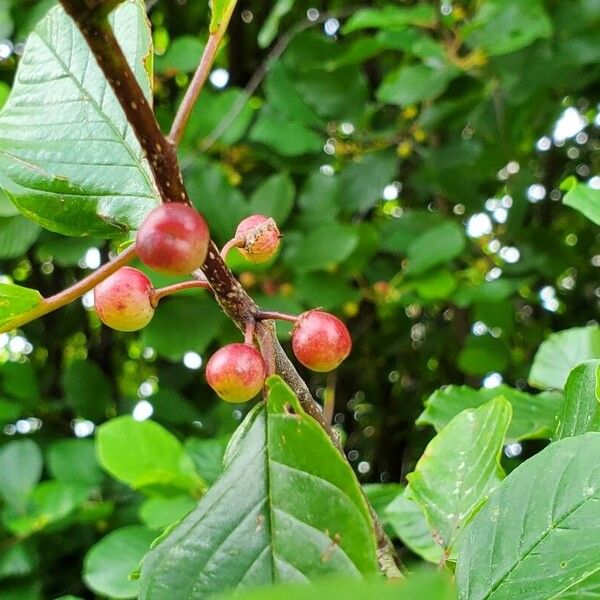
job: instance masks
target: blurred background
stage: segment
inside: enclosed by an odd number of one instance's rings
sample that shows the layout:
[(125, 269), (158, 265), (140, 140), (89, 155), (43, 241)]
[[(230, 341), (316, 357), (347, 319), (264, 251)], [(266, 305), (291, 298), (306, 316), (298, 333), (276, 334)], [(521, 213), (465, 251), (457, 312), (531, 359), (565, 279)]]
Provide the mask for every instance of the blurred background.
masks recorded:
[[(239, 221), (253, 212), (274, 216), (284, 236), (280, 254), (272, 264), (257, 268), (232, 255), (229, 263), (262, 308), (296, 313), (319, 305), (346, 320), (355, 342), (351, 357), (332, 375), (301, 371), (317, 398), (326, 403), (344, 438), (348, 457), (362, 482), (402, 482), (434, 432), (414, 425), (426, 397), (448, 383), (493, 388), (504, 382), (524, 390), (532, 356), (549, 332), (595, 322), (600, 304), (600, 242), (597, 227), (563, 201), (566, 191), (600, 190), (600, 2), (596, 0), (490, 0), (455, 2), (240, 0), (227, 38), (185, 133), (180, 153), (186, 183), (196, 206), (203, 212), (219, 245), (231, 238)], [(89, 547), (110, 529), (137, 522), (142, 496), (100, 474), (92, 448), (95, 427), (120, 413), (158, 421), (183, 441), (207, 482), (215, 479), (226, 440), (249, 409), (220, 403), (202, 378), (205, 361), (221, 344), (242, 338), (206, 292), (187, 292), (162, 302), (151, 324), (140, 333), (124, 334), (101, 327), (94, 313), (92, 295), (11, 334), (0, 334), (0, 446), (20, 438), (34, 440), (47, 460), (43, 478), (61, 479), (76, 459), (97, 492), (57, 525), (37, 520), (19, 542), (11, 532), (0, 529), (0, 599), (54, 598), (68, 592), (92, 599), (81, 582), (82, 559)], [(109, 255), (105, 240), (65, 237), (45, 231), (20, 215), (0, 192), (0, 279), (54, 294), (98, 267)], [(154, 87), (156, 112), (165, 132), (202, 53), (208, 19), (208, 2), (161, 0), (147, 3), (154, 39)], [(0, 104), (6, 99), (29, 32), (55, 1), (0, 0)], [(508, 454), (508, 468), (539, 447), (540, 442), (522, 442)], [(283, 324), (278, 332), (289, 349), (289, 327)], [(78, 439), (74, 455), (64, 450), (66, 440)], [(176, 281), (151, 274), (156, 286)]]

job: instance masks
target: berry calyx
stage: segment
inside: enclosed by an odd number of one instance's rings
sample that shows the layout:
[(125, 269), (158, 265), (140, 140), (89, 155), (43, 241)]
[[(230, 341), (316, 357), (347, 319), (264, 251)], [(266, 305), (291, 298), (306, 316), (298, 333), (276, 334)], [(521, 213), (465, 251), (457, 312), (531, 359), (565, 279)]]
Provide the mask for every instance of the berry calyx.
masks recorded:
[(204, 263), (207, 252), (209, 240), (209, 232), (207, 224), (201, 215), (193, 207), (180, 203), (171, 202), (159, 206), (148, 214), (137, 234), (136, 247), (139, 258), (149, 267), (161, 273), (175, 275), (182, 275), (189, 274)]
[(271, 218), (261, 215), (253, 215), (240, 222), (236, 230), (235, 239), (239, 240), (240, 244), (238, 248), (241, 254), (249, 261), (255, 263), (262, 263), (271, 259), (276, 253), (280, 243), (281, 235), (274, 220)]
[(151, 281), (143, 272), (131, 267), (122, 267), (95, 287), (94, 292), (95, 309), (98, 316), (103, 323), (112, 328), (121, 331), (136, 331), (147, 325), (153, 317), (154, 309), (152, 298), (154, 291)]
[(301, 314), (298, 318), (292, 334), (292, 347), (295, 355), (302, 364), (313, 371), (326, 372), (335, 369), (350, 353), (352, 345), (351, 337), (344, 323), (332, 314), (318, 310), (313, 310)]
[(225, 346), (218, 350), (209, 360), (206, 367), (206, 376), (209, 386), (225, 401), (233, 403), (240, 403), (248, 401), (259, 393), (263, 386), (267, 375), (267, 370), (265, 362), (259, 351), (251, 345), (243, 343), (234, 343)]

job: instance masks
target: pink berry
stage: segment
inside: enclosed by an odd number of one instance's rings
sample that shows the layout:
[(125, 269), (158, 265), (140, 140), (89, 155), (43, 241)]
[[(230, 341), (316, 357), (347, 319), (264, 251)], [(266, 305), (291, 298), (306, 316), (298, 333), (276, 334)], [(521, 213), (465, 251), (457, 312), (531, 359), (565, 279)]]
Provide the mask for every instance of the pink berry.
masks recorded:
[(145, 274), (135, 268), (127, 267), (122, 267), (95, 287), (94, 292), (95, 309), (98, 316), (103, 323), (112, 328), (121, 331), (133, 331), (141, 329), (149, 323), (154, 313), (152, 302), (153, 287), (151, 282)]
[(253, 215), (241, 221), (236, 230), (235, 237), (243, 240), (244, 245), (238, 249), (242, 255), (248, 260), (254, 263), (261, 263), (270, 260), (276, 253), (280, 243), (281, 235), (274, 220), (271, 218), (261, 215)]
[(209, 385), (222, 399), (232, 403), (240, 403), (248, 401), (259, 393), (263, 386), (267, 375), (267, 369), (263, 358), (259, 351), (251, 345), (242, 343), (234, 343), (225, 346), (218, 350), (209, 360), (206, 367), (206, 377)]
[(311, 310), (300, 315), (294, 327), (292, 338), (292, 345), (294, 353), (298, 360), (309, 369), (320, 372), (332, 371), (347, 357), (351, 350), (352, 343), (350, 335), (344, 323), (332, 314), (317, 310)]
[(203, 218), (194, 208), (181, 203), (171, 202), (159, 206), (148, 214), (137, 234), (136, 246), (139, 257), (146, 265), (159, 272), (174, 275), (187, 275), (202, 265), (206, 257), (209, 240), (209, 230)]

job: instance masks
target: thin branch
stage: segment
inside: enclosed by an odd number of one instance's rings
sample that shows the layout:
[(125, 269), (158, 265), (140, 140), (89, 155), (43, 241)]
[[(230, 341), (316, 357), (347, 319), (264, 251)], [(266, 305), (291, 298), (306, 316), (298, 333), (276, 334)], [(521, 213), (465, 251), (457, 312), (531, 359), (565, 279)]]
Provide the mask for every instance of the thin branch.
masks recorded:
[(255, 318), (258, 320), (281, 320), (290, 322), (294, 323), (298, 320), (297, 316), (289, 314), (276, 311), (270, 311), (260, 310), (257, 314)]
[(194, 279), (187, 281), (181, 282), (155, 290), (151, 300), (155, 306), (162, 298), (184, 290), (195, 289), (210, 289), (209, 283), (205, 280)]
[(93, 289), (98, 284), (123, 266), (127, 265), (136, 255), (135, 243), (112, 260), (106, 263), (89, 275), (72, 286), (48, 298), (43, 299), (41, 303), (29, 311), (18, 315), (0, 327), (0, 333), (8, 332), (29, 322), (56, 310), (82, 296)]
[(235, 247), (242, 247), (244, 244), (244, 240), (237, 238), (233, 238), (227, 242), (221, 249), (220, 254), (224, 260), (225, 260), (230, 250)]

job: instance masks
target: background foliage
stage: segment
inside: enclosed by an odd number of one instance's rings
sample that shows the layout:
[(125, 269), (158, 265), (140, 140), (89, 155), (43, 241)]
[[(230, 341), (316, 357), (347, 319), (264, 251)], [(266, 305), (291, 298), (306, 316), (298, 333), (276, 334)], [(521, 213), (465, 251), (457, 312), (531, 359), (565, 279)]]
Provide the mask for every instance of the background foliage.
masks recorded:
[[(599, 428), (594, 400), (582, 414), (568, 409), (597, 385), (597, 361), (568, 371), (582, 360), (600, 358), (597, 327), (550, 336), (529, 372), (536, 352), (550, 332), (593, 324), (598, 310), (599, 135), (598, 80), (600, 5), (597, 0), (444, 2), (247, 2), (240, 2), (225, 46), (185, 134), (180, 155), (188, 188), (218, 244), (230, 239), (240, 218), (258, 212), (274, 216), (285, 236), (281, 253), (271, 266), (251, 268), (235, 255), (229, 262), (261, 306), (295, 313), (317, 305), (343, 316), (351, 328), (355, 351), (333, 376), (302, 372), (319, 399), (335, 403), (334, 417), (355, 472), (368, 489), (407, 563), (451, 557), (460, 527), (438, 514), (472, 516), (482, 500), (521, 460), (539, 451), (546, 442)], [(66, 596), (128, 598), (137, 595), (139, 582), (127, 578), (162, 529), (187, 513), (220, 473), (225, 444), (248, 410), (219, 402), (203, 381), (202, 366), (212, 350), (240, 336), (204, 292), (189, 292), (162, 302), (152, 323), (139, 334), (123, 334), (101, 327), (91, 308), (91, 297), (0, 338), (0, 598), (25, 600)], [(106, 260), (110, 246), (102, 238), (122, 234), (110, 224), (90, 237), (64, 237), (23, 218), (5, 194), (0, 192), (0, 252), (2, 281), (39, 289), (45, 297), (65, 287)], [(148, 7), (153, 27), (155, 105), (165, 130), (202, 51), (209, 14), (206, 3), (160, 1)], [(0, 102), (7, 99), (26, 36), (54, 2), (0, 1)], [(458, 470), (465, 451), (494, 457), (476, 476), (478, 488), (455, 499), (440, 485), (439, 473), (454, 450)], [(0, 184), (8, 190), (11, 126), (0, 122)], [(416, 462), (436, 430), (445, 432), (432, 443), (429, 463)], [(568, 450), (566, 441), (550, 446), (552, 465)], [(152, 196), (141, 179), (133, 203)], [(490, 582), (478, 582), (469, 598), (483, 597)], [(467, 557), (458, 572), (458, 582), (470, 580)], [(535, 388), (564, 388), (567, 405), (558, 391), (533, 395)], [(31, 135), (46, 143), (39, 123), (31, 123)], [(525, 475), (511, 484), (525, 498)], [(119, 176), (97, 183), (120, 190)], [(434, 543), (423, 514), (442, 536)], [(474, 549), (472, 561), (487, 561), (487, 555)], [(287, 342), (290, 328), (283, 324), (279, 334)], [(157, 286), (171, 281), (151, 274)]]

